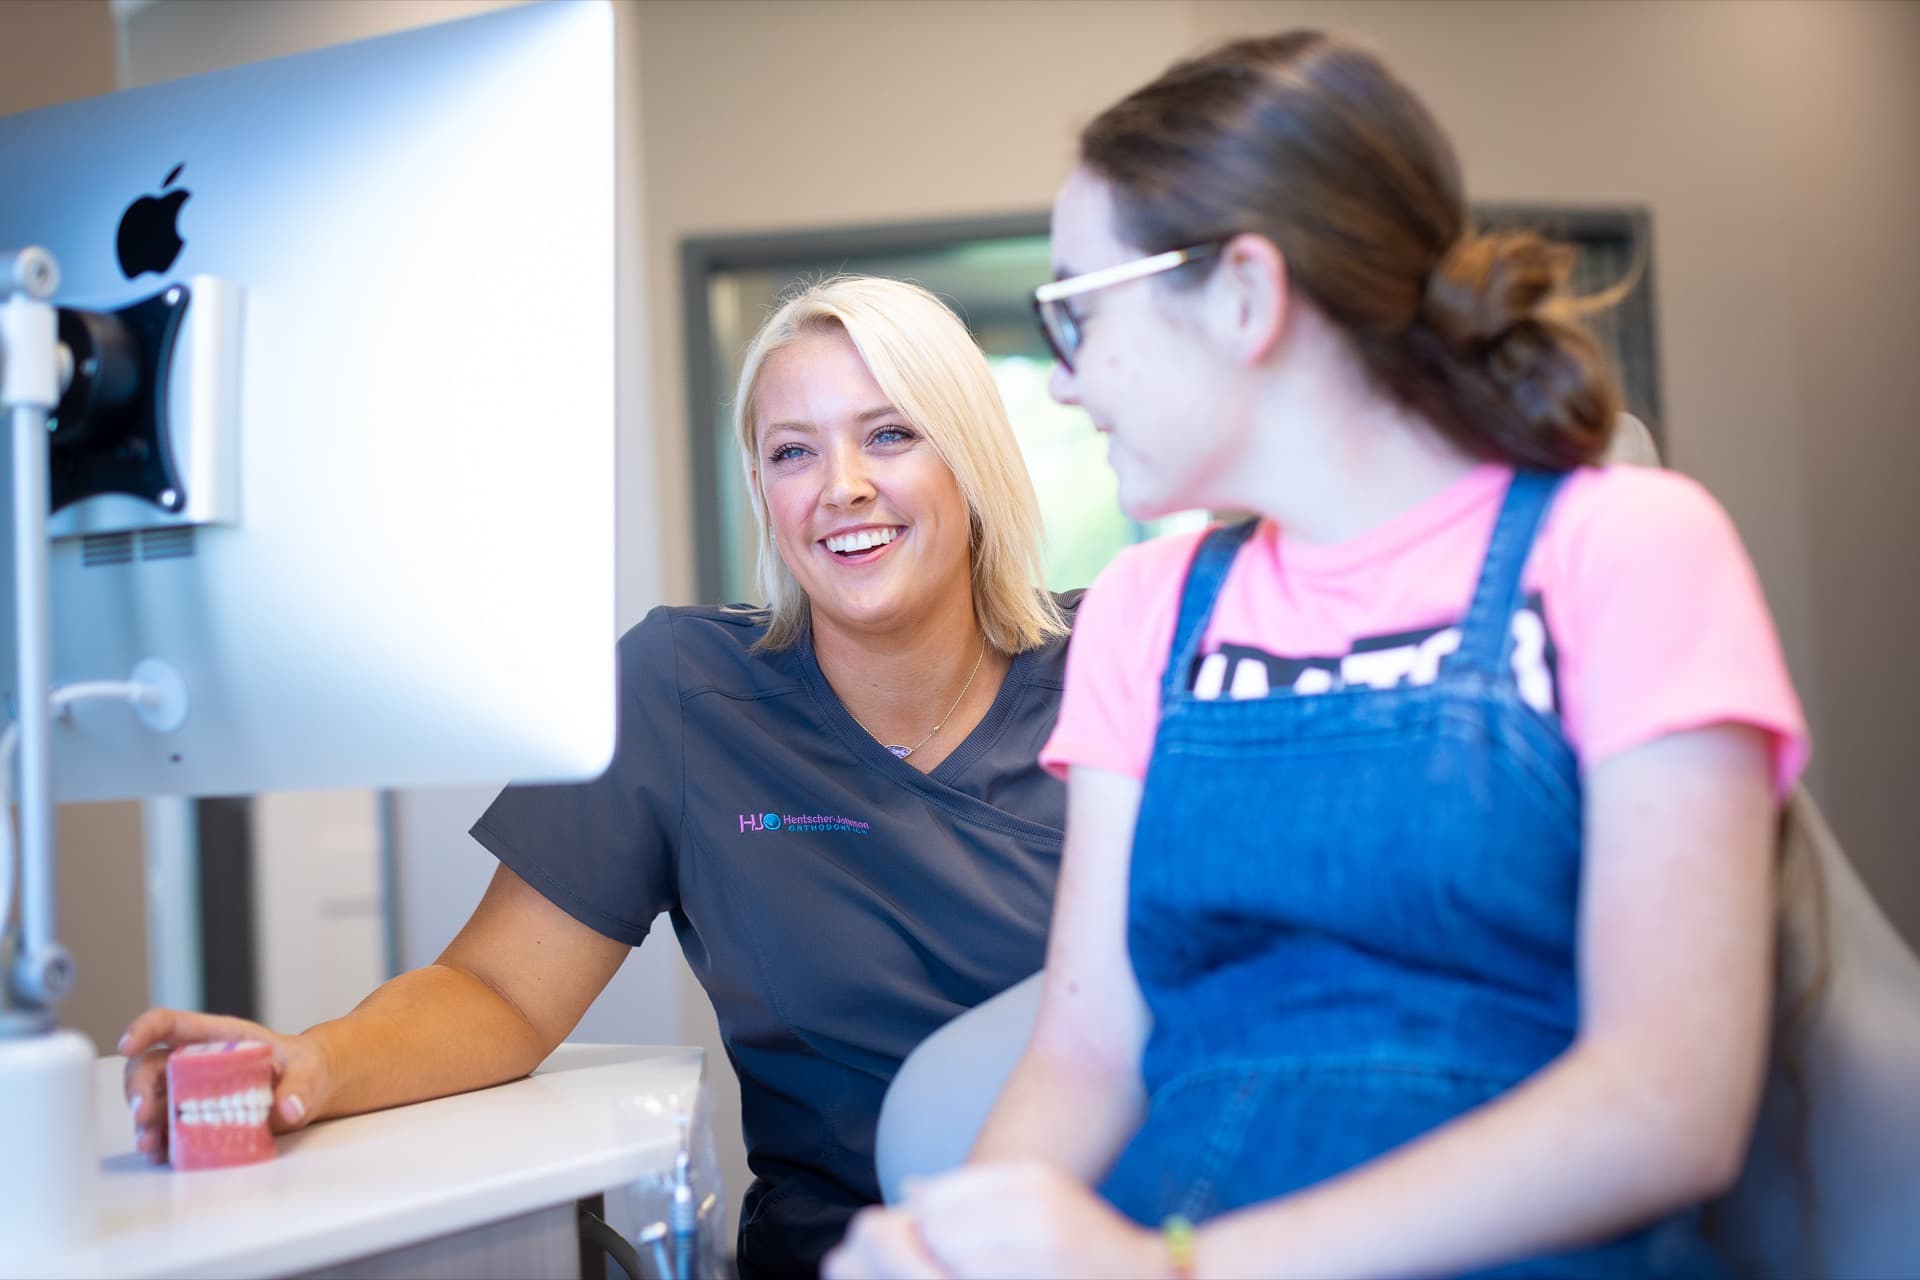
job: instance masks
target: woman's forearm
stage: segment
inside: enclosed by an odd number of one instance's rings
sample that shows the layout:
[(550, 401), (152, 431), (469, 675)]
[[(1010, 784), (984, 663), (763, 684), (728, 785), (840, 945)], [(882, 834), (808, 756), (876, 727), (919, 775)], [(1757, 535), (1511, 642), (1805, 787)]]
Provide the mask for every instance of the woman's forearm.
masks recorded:
[(971, 1161), (1042, 1160), (1094, 1185), (1103, 1177), (1141, 1121), (1146, 1103), (1137, 1070), (1102, 1070), (1034, 1046), (1021, 1059), (974, 1146)]
[(329, 1088), (312, 1118), (354, 1114), (480, 1088), (526, 1075), (551, 1051), (531, 1023), (502, 995), (477, 977), (457, 968), (437, 963), (401, 974), (377, 989), (346, 1016), (311, 1027), (303, 1036), (319, 1045), (327, 1063)]

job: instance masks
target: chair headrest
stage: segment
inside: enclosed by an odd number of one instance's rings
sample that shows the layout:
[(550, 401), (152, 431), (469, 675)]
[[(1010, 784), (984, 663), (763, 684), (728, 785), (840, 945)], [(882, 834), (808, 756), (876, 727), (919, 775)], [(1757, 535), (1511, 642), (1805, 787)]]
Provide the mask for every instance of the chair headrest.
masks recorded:
[(1617, 416), (1615, 432), (1603, 461), (1655, 467), (1662, 464), (1651, 432), (1645, 423), (1633, 414), (1622, 412)]

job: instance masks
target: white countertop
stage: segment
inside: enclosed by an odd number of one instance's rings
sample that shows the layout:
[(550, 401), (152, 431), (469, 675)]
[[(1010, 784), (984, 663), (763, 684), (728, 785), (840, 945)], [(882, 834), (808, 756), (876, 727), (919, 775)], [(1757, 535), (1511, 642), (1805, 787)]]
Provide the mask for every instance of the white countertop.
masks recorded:
[(0, 1255), (0, 1274), (51, 1277), (272, 1276), (311, 1270), (579, 1199), (669, 1168), (680, 1138), (670, 1096), (689, 1107), (703, 1067), (700, 1049), (565, 1044), (530, 1077), (477, 1092), (331, 1121), (279, 1138), (274, 1160), (235, 1169), (175, 1172), (137, 1153), (122, 1094), (120, 1057), (102, 1058), (95, 1063), (95, 1114), (102, 1161), (96, 1234), (81, 1247), (25, 1259)]

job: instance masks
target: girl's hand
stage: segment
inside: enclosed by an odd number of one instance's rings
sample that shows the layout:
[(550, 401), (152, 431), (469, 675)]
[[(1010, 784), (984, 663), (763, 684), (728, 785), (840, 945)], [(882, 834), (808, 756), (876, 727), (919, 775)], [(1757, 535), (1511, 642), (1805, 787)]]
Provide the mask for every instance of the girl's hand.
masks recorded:
[(907, 1210), (919, 1224), (919, 1237), (935, 1259), (963, 1280), (993, 1280), (1042, 1276), (1094, 1280), (1160, 1280), (1174, 1275), (1172, 1259), (1160, 1234), (1125, 1219), (1081, 1183), (1048, 1164), (1023, 1162), (974, 1165), (908, 1188)]
[(126, 1058), (123, 1089), (130, 1106), (137, 1148), (157, 1164), (167, 1158), (169, 1102), (166, 1093), (166, 1057), (170, 1051), (188, 1044), (234, 1040), (259, 1040), (272, 1048), (275, 1085), (269, 1123), (275, 1133), (298, 1130), (317, 1114), (331, 1092), (331, 1068), (323, 1048), (309, 1037), (280, 1035), (259, 1024), (240, 1018), (150, 1008), (131, 1023), (116, 1047)]

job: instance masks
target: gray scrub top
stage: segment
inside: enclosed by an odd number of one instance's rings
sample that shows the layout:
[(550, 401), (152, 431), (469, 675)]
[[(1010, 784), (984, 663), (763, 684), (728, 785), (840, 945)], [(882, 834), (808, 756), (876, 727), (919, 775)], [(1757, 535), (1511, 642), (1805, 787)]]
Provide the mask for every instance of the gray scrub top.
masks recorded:
[[(1037, 753), (1053, 727), (1062, 688), (1065, 639), (1015, 657), (998, 696), (979, 725), (932, 773), (923, 775), (860, 730), (827, 683), (806, 639), (781, 652), (750, 654), (766, 616), (736, 608), (657, 608), (619, 641), (620, 732), (610, 769), (588, 784), (507, 787), (472, 828), (473, 837), (555, 904), (603, 935), (638, 947), (658, 913), (668, 912), (687, 959), (713, 1002), (728, 1055), (740, 1079), (749, 1163), (757, 1178), (743, 1206), (738, 1260), (744, 1276), (812, 1275), (858, 1206), (878, 1201), (873, 1140), (881, 1096), (906, 1053), (946, 1021), (1040, 968), (1064, 828), (1065, 787), (1038, 766)], [(1057, 598), (1071, 619), (1077, 592)]]

